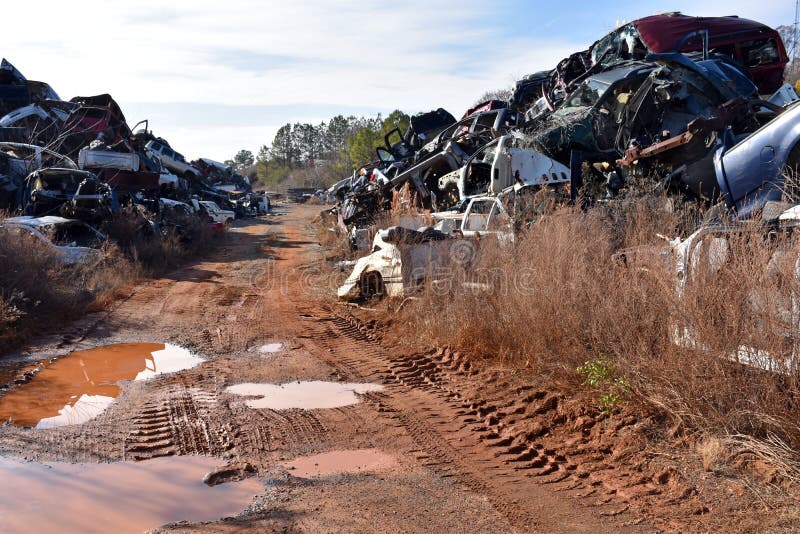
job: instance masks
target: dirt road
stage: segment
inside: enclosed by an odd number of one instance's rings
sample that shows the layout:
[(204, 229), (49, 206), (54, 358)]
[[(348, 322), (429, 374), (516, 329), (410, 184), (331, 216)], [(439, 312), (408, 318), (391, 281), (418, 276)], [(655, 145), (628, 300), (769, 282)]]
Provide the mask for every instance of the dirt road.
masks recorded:
[[(614, 450), (599, 455), (579, 441), (553, 446), (546, 438), (549, 423), (564, 423), (558, 396), (516, 381), (513, 372), (475, 368), (457, 355), (444, 350), (405, 354), (371, 327), (331, 300), (318, 275), (319, 249), (310, 223), (318, 207), (279, 205), (273, 217), (240, 223), (211, 258), (139, 287), (110, 310), (75, 322), (69, 331), (46, 333), (15, 360), (30, 362), (76, 350), (122, 342), (172, 343), (187, 347), (206, 360), (198, 366), (145, 381), (126, 382), (117, 400), (102, 414), (86, 423), (49, 429), (0, 428), (0, 453), (39, 461), (106, 462), (147, 459), (175, 455), (209, 455), (230, 466), (215, 475), (218, 481), (260, 476), (265, 490), (239, 515), (210, 523), (166, 525), (165, 530), (231, 532), (249, 528), (261, 531), (465, 532), (542, 531), (551, 532), (653, 530), (654, 524), (627, 504), (634, 495), (649, 495), (660, 503), (670, 499), (669, 475), (661, 481), (625, 479), (616, 487), (595, 474), (610, 469)], [(272, 409), (252, 406), (259, 395), (242, 396), (227, 388), (239, 384), (281, 384), (300, 381), (369, 384), (352, 402), (329, 396), (319, 384), (307, 386), (338, 406), (318, 409)], [(19, 364), (5, 378), (20, 377)]]

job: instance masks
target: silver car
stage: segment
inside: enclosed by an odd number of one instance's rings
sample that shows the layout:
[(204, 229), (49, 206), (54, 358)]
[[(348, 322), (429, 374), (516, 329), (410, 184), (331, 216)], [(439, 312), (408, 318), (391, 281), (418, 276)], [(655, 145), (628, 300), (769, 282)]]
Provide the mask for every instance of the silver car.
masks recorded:
[(164, 167), (179, 176), (186, 178), (198, 178), (202, 176), (201, 172), (196, 168), (187, 162), (183, 155), (173, 150), (167, 143), (162, 140), (151, 140), (146, 145), (146, 150), (149, 156), (161, 161)]

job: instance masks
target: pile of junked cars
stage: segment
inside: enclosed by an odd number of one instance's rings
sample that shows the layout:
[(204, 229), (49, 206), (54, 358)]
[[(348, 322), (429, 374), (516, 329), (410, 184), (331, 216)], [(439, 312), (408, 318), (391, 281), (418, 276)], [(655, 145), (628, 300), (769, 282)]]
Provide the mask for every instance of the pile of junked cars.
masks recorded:
[(784, 209), (785, 169), (800, 165), (800, 106), (795, 88), (782, 82), (788, 58), (779, 32), (760, 23), (737, 17), (693, 17), (674, 12), (638, 19), (617, 28), (584, 50), (570, 55), (552, 69), (533, 73), (518, 81), (509, 101), (491, 100), (468, 110), (459, 121), (443, 108), (413, 117), (408, 132), (392, 131), (376, 153), (377, 158), (328, 190), (339, 225), (349, 231), (355, 244), (379, 211), (389, 209), (401, 188), (410, 191), (413, 204), (429, 213), (436, 224), (430, 227), (382, 230), (375, 236), (371, 254), (357, 261), (353, 272), (338, 292), (341, 298), (407, 294), (429, 275), (432, 264), (469, 259), (472, 249), (465, 239), (490, 233), (511, 240), (515, 232), (539, 212), (542, 202), (576, 203), (585, 208), (620, 196), (636, 184), (648, 183), (711, 208), (711, 212), (736, 223), (771, 214), (776, 220)]
[(196, 217), (221, 230), (237, 218), (267, 213), (270, 201), (264, 195), (253, 191), (249, 180), (235, 172), (230, 166), (205, 158), (190, 163), (164, 139), (154, 136), (146, 119), (130, 128), (120, 107), (110, 95), (80, 96), (64, 102), (47, 83), (28, 80), (4, 58), (0, 66), (0, 210), (12, 215), (0, 222), (3, 228), (26, 233), (60, 251), (65, 262), (78, 261), (85, 256), (83, 249), (95, 247), (102, 241), (104, 226), (115, 217), (135, 216), (144, 222), (143, 227), (155, 234), (179, 231), (187, 217)]

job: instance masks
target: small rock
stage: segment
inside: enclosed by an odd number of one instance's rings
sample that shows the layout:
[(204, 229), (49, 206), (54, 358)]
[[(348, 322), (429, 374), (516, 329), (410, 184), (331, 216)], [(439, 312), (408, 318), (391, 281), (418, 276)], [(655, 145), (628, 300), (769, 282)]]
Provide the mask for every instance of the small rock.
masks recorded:
[(653, 477), (653, 481), (658, 484), (662, 485), (667, 484), (670, 480), (672, 476), (672, 469), (667, 468), (662, 471)]
[(213, 486), (224, 483), (242, 480), (258, 474), (258, 469), (250, 463), (245, 463), (241, 464), (231, 464), (222, 467), (214, 471), (207, 473), (203, 479), (204, 483), (209, 486)]

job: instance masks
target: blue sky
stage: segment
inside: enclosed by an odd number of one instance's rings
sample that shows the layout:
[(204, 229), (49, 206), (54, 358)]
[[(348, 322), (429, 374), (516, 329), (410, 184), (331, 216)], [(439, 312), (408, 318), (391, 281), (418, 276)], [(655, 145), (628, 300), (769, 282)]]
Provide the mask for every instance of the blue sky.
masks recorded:
[(549, 68), (568, 54), (584, 48), (623, 21), (670, 10), (697, 15), (738, 15), (775, 25), (793, 22), (794, 1), (771, 1), (642, 2), (632, 5), (604, 0), (593, 2), (524, 2), (517, 0), (410, 0), (405, 2), (297, 0), (293, 2), (245, 0), (198, 0), (170, 6), (162, 0), (64, 2), (47, 0), (36, 3), (34, 17), (29, 6), (17, 2), (4, 7), (4, 19), (28, 22), (4, 26), (4, 55), (29, 78), (49, 82), (63, 98), (108, 92), (119, 101), (131, 125), (147, 117), (153, 130), (190, 158), (229, 159), (240, 147), (256, 151), (261, 144), (270, 143), (278, 127), (287, 122), (319, 122), (337, 114), (373, 115), (399, 108), (410, 113), (443, 107), (458, 116), (484, 91), (508, 86), (526, 73)]

